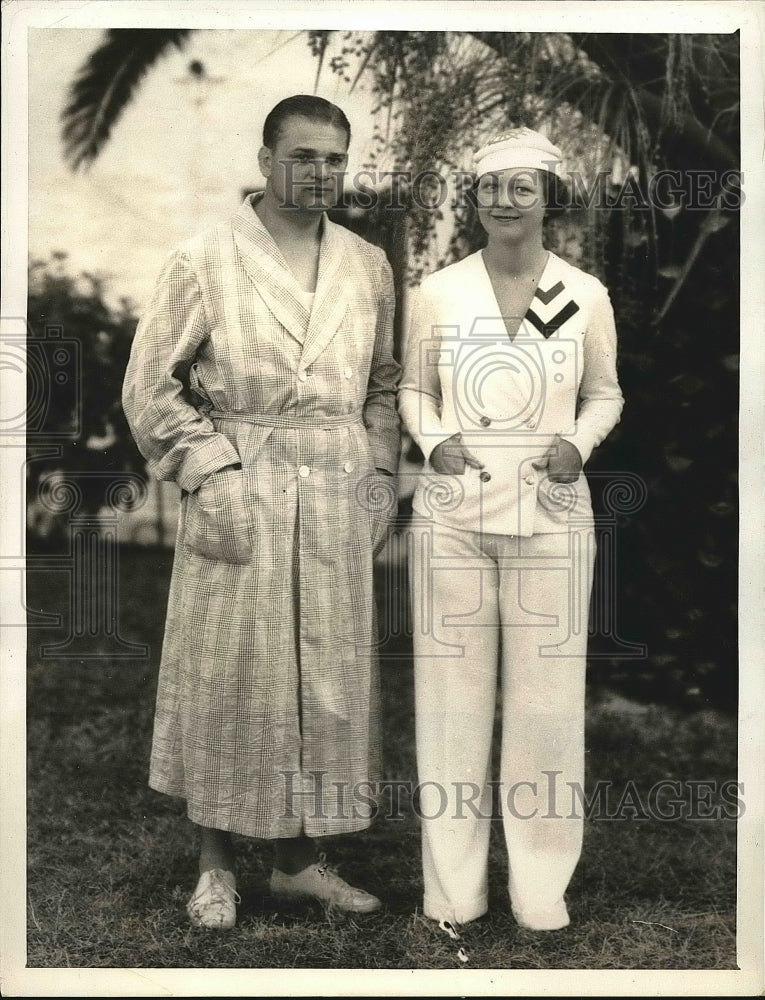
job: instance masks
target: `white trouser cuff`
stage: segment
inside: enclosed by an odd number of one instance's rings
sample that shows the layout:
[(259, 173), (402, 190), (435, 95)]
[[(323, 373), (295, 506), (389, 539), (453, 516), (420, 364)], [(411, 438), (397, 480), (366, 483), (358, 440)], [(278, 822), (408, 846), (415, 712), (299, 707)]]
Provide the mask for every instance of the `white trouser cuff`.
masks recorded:
[(464, 924), (483, 916), (488, 910), (488, 895), (481, 895), (456, 907), (441, 898), (436, 898), (426, 894), (424, 898), (423, 912), (426, 917), (439, 921), (447, 921), (453, 924)]
[(514, 918), (520, 926), (530, 930), (543, 931), (549, 931), (561, 929), (569, 925), (570, 920), (565, 902), (562, 900), (550, 909), (533, 911), (529, 910), (523, 911), (513, 906), (512, 910)]

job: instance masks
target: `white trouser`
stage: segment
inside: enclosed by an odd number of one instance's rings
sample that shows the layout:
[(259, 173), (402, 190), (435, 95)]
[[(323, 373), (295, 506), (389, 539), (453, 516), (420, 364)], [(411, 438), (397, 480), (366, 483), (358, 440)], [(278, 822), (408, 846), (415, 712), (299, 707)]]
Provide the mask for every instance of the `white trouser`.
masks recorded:
[(491, 747), (497, 700), (497, 664), (502, 659), (502, 742), (498, 792), (509, 859), (509, 892), (513, 913), (520, 924), (536, 929), (554, 929), (568, 924), (564, 894), (582, 851), (582, 809), (572, 809), (572, 784), (582, 792), (584, 764), (584, 694), (588, 610), (595, 550), (591, 523), (562, 534), (542, 534), (527, 538), (483, 534), (415, 521), (410, 562), (415, 662), (416, 731), (424, 880), (424, 914), (462, 924), (487, 911), (488, 859), (491, 807)]

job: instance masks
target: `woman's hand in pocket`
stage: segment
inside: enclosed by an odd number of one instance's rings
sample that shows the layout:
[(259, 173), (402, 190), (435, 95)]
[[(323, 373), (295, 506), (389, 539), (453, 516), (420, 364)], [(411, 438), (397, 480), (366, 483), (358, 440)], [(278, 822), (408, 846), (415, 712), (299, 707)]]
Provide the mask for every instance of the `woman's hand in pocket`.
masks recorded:
[(538, 470), (547, 470), (547, 476), (551, 482), (568, 484), (575, 483), (581, 474), (583, 466), (581, 456), (577, 448), (571, 443), (557, 436), (554, 443), (544, 457), (531, 463)]
[(441, 475), (463, 475), (467, 466), (477, 469), (481, 469), (485, 466), (466, 448), (462, 442), (460, 434), (456, 434), (436, 446), (433, 450), (430, 457), (430, 464), (434, 472)]

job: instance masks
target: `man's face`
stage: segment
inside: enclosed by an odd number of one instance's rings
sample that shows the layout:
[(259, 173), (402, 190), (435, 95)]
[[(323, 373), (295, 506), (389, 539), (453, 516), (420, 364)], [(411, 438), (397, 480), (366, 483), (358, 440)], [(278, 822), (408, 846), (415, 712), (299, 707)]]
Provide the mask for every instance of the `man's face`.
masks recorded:
[(347, 152), (348, 138), (344, 130), (318, 120), (301, 116), (291, 116), (283, 122), (273, 148), (263, 147), (259, 154), (259, 164), (278, 205), (286, 210), (323, 211), (335, 205), (341, 197), (344, 173), (348, 160)]

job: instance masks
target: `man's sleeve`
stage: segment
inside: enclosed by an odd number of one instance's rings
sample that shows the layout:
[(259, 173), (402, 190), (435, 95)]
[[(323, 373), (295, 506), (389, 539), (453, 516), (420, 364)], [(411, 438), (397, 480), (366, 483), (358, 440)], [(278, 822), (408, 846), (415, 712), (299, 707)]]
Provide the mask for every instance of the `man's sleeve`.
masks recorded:
[(395, 310), (395, 295), (393, 277), (390, 265), (381, 250), (381, 280), (382, 284), (377, 315), (374, 346), (364, 411), (364, 420), (376, 468), (396, 474), (398, 467), (400, 440), (400, 425), (396, 407), (396, 392), (401, 369), (393, 356), (393, 329)]
[(159, 278), (149, 305), (138, 325), (123, 386), (123, 407), (137, 444), (154, 475), (161, 480), (175, 481), (183, 489), (193, 493), (212, 472), (240, 461), (239, 455), (226, 437), (215, 430), (210, 419), (200, 414), (188, 399), (184, 381), (199, 349), (208, 336), (199, 284), (186, 254), (177, 251), (166, 264)]
[(617, 336), (612, 306), (606, 288), (598, 281), (583, 345), (583, 372), (579, 390), (579, 406), (575, 426), (560, 436), (575, 446), (580, 453), (583, 465), (588, 461), (594, 448), (601, 443), (619, 420), (624, 402), (617, 378)]

